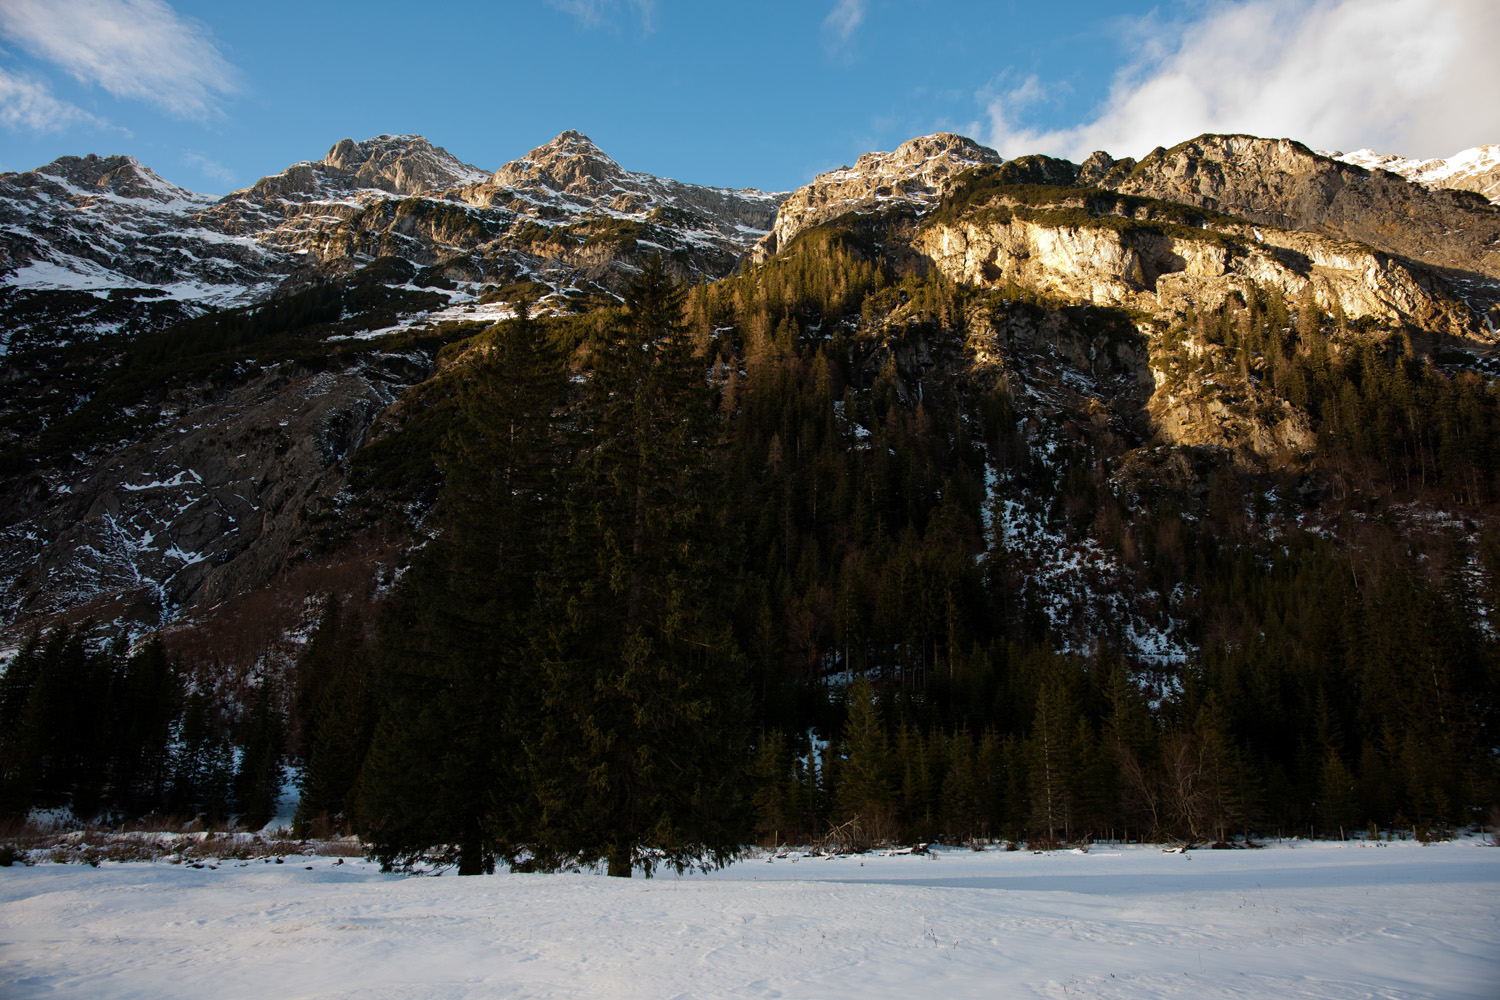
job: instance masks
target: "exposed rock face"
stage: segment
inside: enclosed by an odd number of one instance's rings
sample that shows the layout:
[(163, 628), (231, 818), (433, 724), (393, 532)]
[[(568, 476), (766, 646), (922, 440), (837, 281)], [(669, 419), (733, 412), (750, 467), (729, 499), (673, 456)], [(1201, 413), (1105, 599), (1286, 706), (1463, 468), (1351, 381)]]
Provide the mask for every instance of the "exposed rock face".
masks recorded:
[(1164, 380), (1160, 388), (1150, 396), (1147, 407), (1153, 432), (1160, 441), (1181, 446), (1222, 448), (1265, 461), (1286, 461), (1305, 454), (1316, 445), (1316, 437), (1304, 416), (1284, 401), (1259, 390), (1184, 384), (1173, 384)]
[(1500, 206), (1500, 143), (1471, 148), (1446, 159), (1416, 160), (1392, 154), (1379, 154), (1367, 148), (1348, 153), (1333, 151), (1323, 155), (1373, 171), (1379, 169), (1389, 171), (1427, 188), (1465, 190), (1480, 194)]
[[(868, 383), (892, 361), (901, 398), (915, 406), (919, 387), (905, 375), (941, 369), (958, 384), (1006, 383), (1027, 437), (1110, 440), (1115, 451), (1149, 442), (1229, 449), (1263, 468), (1315, 446), (1306, 418), (1248, 373), (1226, 381), (1223, 348), (1194, 335), (1192, 319), (1273, 289), (1298, 311), (1308, 304), (1385, 331), (1409, 327), (1492, 343), (1500, 309), (1500, 211), (1467, 191), (1431, 191), (1386, 171), (1324, 158), (1293, 142), (1210, 135), (1134, 163), (1096, 154), (1080, 166), (1039, 156), (1010, 161), (959, 135), (926, 136), (819, 177), (791, 196), (696, 186), (627, 171), (580, 133), (568, 132), (489, 175), (414, 136), (339, 141), (322, 160), (300, 163), (219, 201), (175, 188), (129, 158), (65, 158), (36, 171), (0, 176), (0, 341), (21, 351), (40, 342), (151, 328), (217, 305), (257, 301), (303, 282), (363, 274), (386, 284), (442, 287), (448, 295), (411, 296), (400, 323), (493, 321), (502, 307), (485, 292), (526, 278), (550, 285), (557, 308), (619, 288), (649, 255), (661, 254), (679, 278), (715, 278), (786, 247), (802, 231), (852, 212), (875, 213), (849, 224), (900, 275), (935, 268), (953, 281), (1002, 294), (964, 297), (966, 314), (932, 324), (904, 299), (882, 322), (911, 329), (869, 339), (854, 382)], [(426, 358), (376, 355), (358, 362), (334, 359), (319, 373), (289, 364), (232, 378), (235, 389), (183, 389), (146, 431), (59, 470), (28, 470), (8, 478), (0, 508), (0, 623), (63, 611), (154, 626), (265, 586), (308, 544), (304, 507), (336, 512), (351, 455), (376, 417), (428, 371)], [(994, 185), (943, 201), (961, 173), (992, 166)], [(39, 370), (47, 358), (38, 352), (12, 357), (11, 379), (23, 361)], [(1183, 204), (1229, 214), (1201, 220)]]
[(555, 262), (582, 270), (586, 278), (610, 287), (637, 265), (643, 253), (662, 252), (678, 277), (691, 280), (727, 275), (747, 249), (768, 230), (785, 195), (749, 189), (737, 190), (699, 186), (625, 170), (581, 133), (570, 131), (501, 168), (487, 181), (464, 188), (457, 196), (476, 208), (508, 212), (517, 225), (507, 234), (506, 245), (529, 255), (533, 263)]
[(754, 257), (761, 261), (786, 245), (800, 231), (846, 213), (881, 211), (907, 205), (921, 211), (931, 207), (940, 199), (954, 176), (977, 165), (1002, 163), (1000, 154), (963, 136), (950, 133), (939, 133), (907, 141), (892, 152), (865, 153), (852, 168), (845, 167), (819, 175), (811, 183), (792, 193), (781, 206), (771, 233), (756, 248)]
[(1275, 289), (1289, 302), (1300, 302), (1310, 293), (1326, 312), (1341, 312), (1352, 321), (1368, 317), (1385, 324), (1407, 323), (1460, 335), (1478, 333), (1467, 310), (1437, 294), (1411, 268), (1386, 254), (1308, 234), (1240, 226), (1192, 236), (1167, 235), (1150, 227), (1118, 228), (1051, 224), (1014, 218), (998, 224), (980, 218), (926, 226), (914, 244), (949, 277), (971, 285), (1017, 286), (1066, 300), (1145, 311), (1168, 321), (1220, 307), (1232, 293), (1246, 300), (1252, 288)]
[(606, 289), (622, 285), (646, 253), (662, 252), (680, 279), (698, 280), (726, 275), (773, 221), (781, 195), (696, 186), (625, 170), (582, 134), (570, 131), (491, 175), (463, 164), (419, 137), (382, 137), (362, 143), (340, 141), (321, 162), (300, 164), (226, 199), (215, 211), (225, 227), (258, 231), (260, 241), (327, 274), (349, 274), (382, 256), (396, 256), (419, 267), (440, 267), (452, 280), (504, 282), (530, 278), (559, 289), (580, 283)]
[(231, 195), (225, 200), (314, 200), (353, 194), (362, 190), (376, 190), (403, 196), (435, 194), (459, 186), (484, 180), (485, 172), (464, 163), (422, 137), (383, 135), (359, 142), (346, 138), (334, 145), (321, 161), (297, 163), (280, 173), (260, 179), (254, 186)]
[(284, 566), (306, 532), (303, 509), (310, 499), (336, 496), (346, 479), (348, 462), (375, 416), (392, 403), (402, 389), (426, 376), (429, 368), (420, 358), (384, 355), (311, 373), (291, 364), (279, 365), (227, 393), (184, 392), (168, 403), (154, 432), (62, 482), (30, 481), (22, 495), (0, 508), (0, 611), (6, 620), (74, 608), (155, 628), (183, 609), (207, 605), (264, 584)]
[[(464, 163), (422, 137), (383, 135), (359, 142), (347, 138), (334, 145), (322, 160), (298, 163), (277, 174), (263, 178), (250, 187), (230, 194), (200, 216), (226, 232), (251, 236), (285, 260), (302, 264), (322, 264), (351, 252), (345, 241), (329, 241), (329, 235), (370, 207), (396, 197), (436, 196), (447, 190), (483, 180), (487, 173)], [(371, 258), (337, 262), (330, 270), (345, 274)], [(420, 248), (421, 263), (431, 263), (435, 255)]]
[(626, 171), (580, 132), (566, 131), (549, 143), (502, 167), (491, 177), (488, 190), (473, 191), (470, 198), (493, 199), (501, 188), (540, 206), (634, 216), (665, 206), (700, 215), (715, 228), (746, 229), (762, 233), (771, 228), (785, 194), (763, 192), (753, 189), (735, 190), (686, 184), (667, 178)]
[(1236, 135), (1206, 135), (1167, 150), (1158, 149), (1139, 162), (1115, 161), (1097, 153), (1085, 164), (1080, 181), (1122, 192), (1204, 207), (1260, 223), (1350, 239), (1432, 266), (1500, 279), (1500, 209), (1469, 191), (1430, 190), (1384, 170), (1372, 171), (1316, 154), (1301, 143)]

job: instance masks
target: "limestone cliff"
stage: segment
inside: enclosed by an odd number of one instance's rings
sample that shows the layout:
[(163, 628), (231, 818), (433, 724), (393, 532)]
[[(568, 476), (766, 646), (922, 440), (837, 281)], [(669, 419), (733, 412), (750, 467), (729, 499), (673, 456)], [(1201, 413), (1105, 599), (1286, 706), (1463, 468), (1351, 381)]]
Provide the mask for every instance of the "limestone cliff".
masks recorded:
[(1022, 288), (1066, 300), (1138, 310), (1168, 321), (1221, 307), (1231, 295), (1245, 301), (1253, 288), (1273, 290), (1288, 301), (1301, 302), (1310, 295), (1324, 311), (1395, 326), (1406, 323), (1459, 336), (1482, 336), (1465, 307), (1434, 292), (1429, 281), (1398, 259), (1358, 245), (1307, 234), (1249, 226), (1228, 226), (1210, 230), (1179, 226), (1161, 227), (1110, 215), (1080, 223), (1048, 220), (1045, 212), (1032, 219), (1011, 216), (999, 221), (978, 216), (924, 227), (914, 244), (951, 278), (971, 285)]

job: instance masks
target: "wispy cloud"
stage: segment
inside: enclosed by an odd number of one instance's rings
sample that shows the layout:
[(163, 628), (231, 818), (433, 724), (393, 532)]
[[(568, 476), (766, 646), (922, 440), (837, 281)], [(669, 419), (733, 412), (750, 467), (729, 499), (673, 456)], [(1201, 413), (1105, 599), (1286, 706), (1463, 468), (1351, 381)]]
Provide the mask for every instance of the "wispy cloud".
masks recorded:
[(989, 142), (1004, 155), (1044, 152), (1078, 158), (1096, 149), (1132, 156), (1206, 132), (1241, 132), (1298, 139), (1319, 147), (1369, 147), (1416, 156), (1440, 156), (1500, 137), (1500, 64), (1491, 51), (1500, 31), (1500, 5), (1488, 0), (1216, 0), (1195, 20), (1170, 24), (1138, 21), (1139, 53), (1116, 77), (1108, 97), (1089, 119), (1071, 127), (1051, 129), (1028, 127), (1029, 112), (1047, 97), (1047, 84), (1033, 77), (982, 92)]
[(55, 97), (46, 83), (26, 75), (12, 73), (0, 66), (0, 123), (10, 128), (24, 128), (39, 131), (51, 131), (82, 124), (104, 126), (105, 122), (80, 108)]
[(196, 151), (188, 150), (182, 154), (182, 159), (185, 164), (195, 169), (204, 176), (227, 185), (233, 184), (236, 179), (236, 175), (233, 171), (216, 161)]
[[(622, 5), (622, 0), (546, 0), (550, 5), (573, 16), (587, 29), (613, 23), (613, 15)], [(654, 29), (656, 0), (624, 0), (623, 5), (635, 11), (640, 20), (643, 33), (650, 34)]]
[(117, 97), (147, 101), (183, 118), (204, 118), (218, 111), (218, 98), (239, 90), (239, 72), (223, 58), (204, 25), (182, 17), (163, 0), (4, 0), (0, 5), (0, 32), (35, 56), (58, 66), (83, 83), (97, 85)]
[(837, 39), (841, 43), (847, 43), (864, 19), (868, 0), (838, 0), (823, 22), (824, 29)]

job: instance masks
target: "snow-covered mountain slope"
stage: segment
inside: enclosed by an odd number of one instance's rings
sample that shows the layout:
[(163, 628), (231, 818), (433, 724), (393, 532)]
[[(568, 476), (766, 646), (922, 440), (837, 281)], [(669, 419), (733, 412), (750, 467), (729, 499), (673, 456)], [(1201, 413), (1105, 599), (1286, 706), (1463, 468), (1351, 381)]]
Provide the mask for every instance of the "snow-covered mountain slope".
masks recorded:
[(391, 198), (432, 196), (452, 188), (481, 181), (489, 174), (462, 162), (423, 137), (382, 135), (359, 142), (346, 138), (333, 145), (321, 160), (300, 162), (225, 197), (203, 213), (226, 232), (255, 234), (265, 244), (284, 250), (305, 251), (301, 234), (347, 219), (369, 205)]
[(1500, 144), (1489, 144), (1470, 148), (1447, 158), (1419, 160), (1392, 154), (1380, 154), (1366, 148), (1347, 153), (1332, 151), (1325, 154), (1331, 157), (1367, 169), (1383, 169), (1430, 188), (1442, 188), (1475, 191), (1500, 206)]
[[(230, 232), (203, 214), (217, 199), (172, 185), (129, 156), (64, 157), (32, 171), (0, 174), (0, 292), (13, 308), (18, 297), (36, 300), (36, 292), (87, 292), (81, 311), (76, 304), (66, 312), (96, 314), (88, 302), (140, 291), (187, 306), (188, 314), (213, 306), (240, 305), (268, 292), (292, 269), (289, 261), (250, 234)], [(113, 332), (131, 317), (117, 309), (111, 316), (93, 318), (82, 332)], [(12, 314), (0, 335), (0, 347), (32, 332), (31, 326)], [(42, 308), (42, 321), (51, 326), (68, 319)]]
[[(176, 188), (130, 157), (69, 157), (27, 173), (0, 175), (0, 348), (12, 348), (0, 410), (0, 448), (18, 444), (29, 457), (0, 511), (0, 619), (95, 608), (99, 618), (156, 627), (180, 612), (242, 594), (280, 571), (308, 531), (301, 514), (310, 502), (337, 494), (349, 472), (347, 459), (376, 416), (430, 371), (431, 358), (404, 346), (391, 356), (364, 340), (440, 325), (479, 328), (511, 313), (497, 290), (513, 281), (540, 281), (555, 293), (548, 304), (561, 310), (619, 287), (649, 255), (661, 253), (678, 277), (695, 280), (725, 276), (770, 228), (782, 195), (696, 186), (626, 170), (578, 133), (569, 132), (492, 174), (463, 163), (418, 135), (337, 142), (322, 159), (302, 162), (221, 199)], [(146, 391), (130, 396), (120, 429), (40, 448), (36, 442), (106, 389), (112, 372), (131, 368), (140, 336), (226, 306), (304, 301), (294, 293), (331, 282), (341, 314), (297, 322), (327, 323), (328, 353), (366, 357), (266, 368), (248, 347), (228, 371), (194, 376), (160, 399)], [(216, 334), (196, 331), (184, 356), (201, 358)]]
[(361, 141), (342, 139), (320, 160), (301, 162), (220, 199), (175, 187), (130, 157), (66, 157), (33, 171), (0, 176), (0, 352), (11, 343), (58, 342), (159, 327), (205, 310), (262, 301), (274, 291), (356, 273), (381, 258), (399, 258), (399, 273), (432, 268), (426, 281), (467, 283), (468, 298), (478, 297), (486, 286), (536, 279), (559, 293), (584, 296), (617, 287), (645, 256), (661, 252), (679, 278), (697, 280), (725, 275), (771, 226), (784, 195), (692, 185), (625, 170), (580, 133), (567, 132), (492, 174), (464, 163), (422, 137), (383, 135)]

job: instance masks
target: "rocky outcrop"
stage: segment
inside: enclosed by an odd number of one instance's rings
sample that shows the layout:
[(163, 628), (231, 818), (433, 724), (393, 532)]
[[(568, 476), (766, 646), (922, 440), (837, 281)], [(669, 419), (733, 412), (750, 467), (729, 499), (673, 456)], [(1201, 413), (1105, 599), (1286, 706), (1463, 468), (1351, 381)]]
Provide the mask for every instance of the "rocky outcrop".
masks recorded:
[(1098, 152), (1085, 163), (1079, 181), (1125, 193), (1199, 206), (1282, 228), (1308, 231), (1357, 242), (1428, 265), (1500, 280), (1500, 209), (1473, 192), (1428, 189), (1385, 170), (1370, 170), (1317, 154), (1299, 142), (1238, 135), (1205, 135), (1167, 150), (1159, 148), (1140, 161), (1115, 161)]
[(423, 137), (382, 135), (359, 142), (346, 138), (334, 145), (322, 160), (297, 163), (278, 174), (265, 177), (247, 189), (229, 195), (225, 201), (313, 200), (333, 198), (372, 190), (405, 196), (433, 194), (484, 179), (485, 172), (462, 162)]
[(1269, 461), (1284, 464), (1301, 458), (1316, 446), (1316, 437), (1305, 414), (1250, 380), (1224, 378), (1212, 373), (1213, 363), (1203, 364), (1204, 355), (1212, 355), (1216, 349), (1190, 338), (1174, 351), (1162, 351), (1159, 341), (1150, 361), (1154, 388), (1145, 406), (1152, 438), (1162, 443), (1179, 446), (1221, 448), (1235, 454), (1241, 465), (1264, 467)]
[(520, 224), (515, 237), (545, 258), (563, 260), (586, 269), (606, 268), (597, 276), (607, 278), (606, 244), (620, 247), (628, 258), (636, 243), (644, 240), (670, 257), (681, 277), (716, 277), (728, 273), (747, 249), (770, 228), (786, 195), (749, 189), (735, 190), (695, 185), (625, 170), (582, 133), (568, 131), (498, 170), (486, 182), (465, 187), (458, 196), (472, 206), (509, 211)]
[(1306, 234), (1250, 226), (1196, 231), (1184, 226), (1160, 227), (1117, 217), (1099, 219), (1096, 225), (1054, 223), (1015, 217), (995, 222), (980, 212), (972, 218), (926, 225), (914, 243), (948, 277), (967, 284), (1004, 288), (1012, 286), (1066, 301), (1121, 307), (1147, 313), (1167, 322), (1180, 322), (1185, 315), (1219, 309), (1232, 294), (1247, 302), (1254, 289), (1278, 292), (1287, 302), (1298, 303), (1311, 294), (1323, 311), (1394, 326), (1405, 324), (1460, 335), (1483, 336), (1467, 309), (1434, 291), (1430, 283), (1399, 260), (1357, 245)]
[(756, 246), (752, 259), (763, 260), (785, 246), (802, 230), (850, 212), (881, 212), (900, 207), (912, 207), (920, 212), (936, 204), (956, 175), (977, 166), (1003, 162), (998, 153), (963, 136), (950, 133), (939, 133), (907, 141), (893, 151), (864, 154), (853, 167), (844, 167), (819, 175), (809, 184), (792, 193), (781, 205), (771, 232)]
[(467, 199), (493, 204), (509, 195), (537, 206), (597, 212), (635, 218), (659, 209), (673, 209), (698, 216), (712, 228), (731, 234), (740, 229), (763, 233), (770, 228), (785, 194), (700, 186), (625, 170), (582, 133), (570, 130), (496, 171), (486, 184), (464, 193)]

